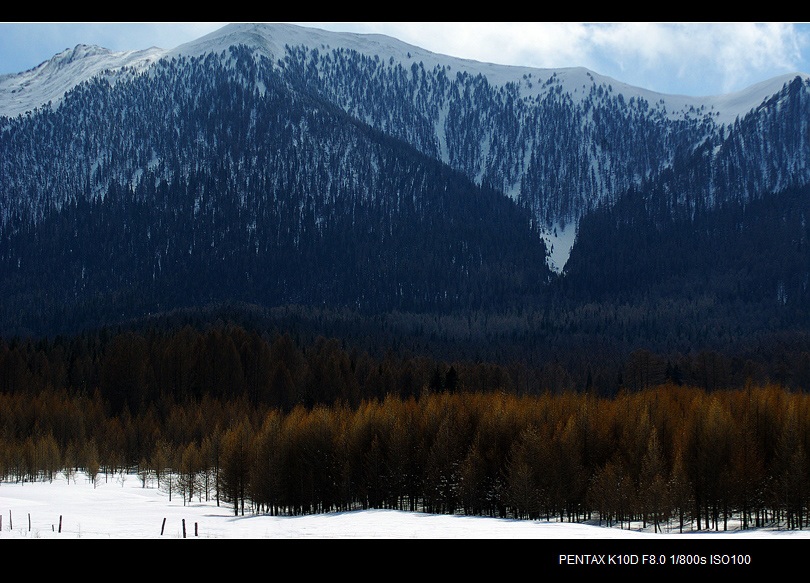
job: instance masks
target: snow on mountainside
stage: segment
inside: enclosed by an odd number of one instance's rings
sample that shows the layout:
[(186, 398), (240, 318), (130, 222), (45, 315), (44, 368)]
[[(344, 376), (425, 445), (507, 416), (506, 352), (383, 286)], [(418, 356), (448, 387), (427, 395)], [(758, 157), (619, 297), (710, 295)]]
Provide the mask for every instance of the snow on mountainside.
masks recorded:
[(193, 56), (222, 51), (233, 45), (242, 44), (252, 47), (256, 52), (275, 60), (284, 56), (285, 46), (303, 45), (310, 48), (349, 49), (386, 60), (393, 59), (407, 65), (421, 62), (428, 70), (437, 65), (449, 66), (453, 71), (485, 76), (491, 85), (518, 84), (523, 97), (535, 98), (559, 87), (575, 101), (586, 96), (591, 86), (606, 84), (626, 98), (641, 97), (655, 107), (665, 108), (669, 117), (689, 116), (697, 112), (710, 113), (718, 124), (733, 122), (737, 116), (741, 117), (782, 88), (783, 84), (801, 73), (780, 76), (733, 94), (701, 97), (663, 94), (632, 86), (581, 67), (549, 69), (491, 64), (437, 54), (384, 35), (334, 32), (286, 24), (240, 24), (228, 25), (198, 39), (169, 50), (153, 47), (146, 50), (115, 52), (96, 46), (79, 45), (58, 54), (34, 68), (21, 73), (0, 76), (0, 115), (12, 117), (50, 102), (57, 103), (63, 94), (79, 83), (99, 74), (108, 74), (112, 80), (119, 71), (141, 71), (161, 58), (183, 55)]
[[(598, 270), (619, 260), (601, 252), (619, 249), (638, 251), (661, 233), (645, 226), (676, 223), (669, 229), (679, 235), (684, 221), (729, 216), (742, 205), (796, 185), (809, 185), (807, 122), (810, 117), (810, 78), (784, 75), (733, 94), (703, 98), (661, 94), (625, 84), (583, 68), (543, 69), (498, 65), (436, 54), (383, 35), (332, 32), (283, 24), (235, 24), (170, 50), (117, 53), (81, 44), (24, 73), (0, 77), (0, 182), (0, 270), (14, 275), (3, 280), (0, 327), (43, 329), (52, 310), (65, 315), (56, 326), (84, 325), (81, 319), (137, 317), (139, 309), (164, 311), (178, 296), (201, 302), (235, 296), (250, 302), (331, 303), (361, 308), (417, 310), (464, 306), (502, 305), (538, 294), (538, 282), (556, 281), (551, 272), (563, 273), (587, 294), (591, 284), (607, 295), (634, 279)], [(774, 273), (774, 297), (805, 297), (807, 282)], [(661, 246), (640, 257), (654, 267), (677, 254), (663, 236)], [(37, 288), (28, 284), (48, 261), (61, 275)], [(27, 321), (19, 316), (41, 297), (54, 298)], [(140, 301), (119, 311), (119, 297)], [(760, 246), (746, 231), (742, 245)], [(106, 293), (99, 310), (89, 299)], [(601, 240), (618, 241), (603, 250)]]
[(138, 72), (154, 63), (165, 54), (165, 50), (154, 47), (145, 50), (114, 52), (104, 48), (80, 44), (72, 49), (67, 49), (28, 71), (0, 76), (0, 115), (12, 117), (25, 113), (50, 102), (57, 103), (65, 93), (80, 83), (96, 76), (106, 74), (113, 79), (124, 70)]
[[(437, 54), (383, 35), (371, 34), (340, 33), (282, 24), (231, 24), (201, 38), (176, 48), (169, 55), (197, 56), (208, 53), (218, 53), (237, 43), (251, 47), (254, 51), (275, 61), (283, 59), (287, 47), (301, 46), (322, 51), (340, 49), (352, 50), (392, 65), (399, 62), (407, 71), (415, 63), (421, 63), (426, 71), (447, 66), (454, 74), (466, 73), (473, 77), (480, 74), (493, 86), (517, 85), (520, 97), (529, 102), (539, 102), (552, 91), (567, 94), (573, 104), (580, 104), (591, 95), (594, 88), (609, 87), (614, 94), (621, 94), (628, 103), (634, 98), (646, 101), (652, 109), (672, 120), (708, 117), (717, 125), (730, 124), (743, 117), (781, 89), (797, 75), (808, 77), (799, 73), (780, 76), (732, 94), (703, 97), (664, 94), (629, 85), (580, 67), (548, 69), (492, 64)], [(542, 235), (550, 252), (547, 262), (552, 271), (561, 272), (566, 264), (576, 237), (577, 227), (575, 218), (571, 224), (557, 223), (542, 229)], [(437, 131), (441, 160), (450, 163), (444, 143), (447, 136)], [(517, 198), (518, 184), (503, 189), (510, 197)], [(443, 120), (438, 120), (436, 126), (444, 126)], [(474, 176), (476, 182), (481, 182), (481, 176)]]
[[(670, 118), (689, 116), (696, 112), (711, 113), (717, 124), (732, 123), (739, 116), (743, 116), (782, 88), (784, 84), (798, 75), (806, 78), (810, 76), (800, 73), (786, 74), (752, 86), (742, 91), (725, 95), (695, 97), (682, 95), (668, 95), (629, 85), (581, 67), (547, 69), (493, 64), (437, 54), (384, 35), (335, 32), (286, 24), (231, 24), (198, 39), (182, 45), (168, 52), (167, 56), (196, 56), (211, 52), (220, 52), (237, 43), (253, 47), (258, 53), (273, 59), (283, 57), (286, 46), (304, 45), (310, 48), (351, 49), (363, 54), (401, 62), (407, 68), (412, 63), (422, 62), (427, 71), (438, 65), (449, 66), (452, 71), (484, 76), (491, 85), (519, 84), (522, 96), (528, 98), (541, 97), (559, 85), (575, 102), (586, 97), (592, 85), (610, 85), (616, 93), (622, 94), (625, 98), (640, 97), (656, 107), (664, 107)], [(556, 83), (546, 83), (553, 79)]]
[[(155, 48), (139, 51), (115, 52), (96, 46), (78, 45), (25, 72), (0, 77), (0, 116), (16, 117), (50, 102), (56, 107), (66, 91), (87, 80), (103, 74), (112, 84), (126, 75), (142, 72), (163, 58), (223, 53), (233, 45), (243, 45), (274, 63), (282, 62), (288, 54), (287, 48), (301, 46), (324, 53), (334, 50), (355, 51), (387, 65), (401, 64), (405, 71), (420, 63), (426, 71), (447, 68), (452, 78), (463, 72), (471, 77), (484, 76), (489, 85), (497, 87), (512, 85), (526, 104), (540, 103), (548, 96), (562, 96), (576, 107), (583, 103), (583, 112), (591, 109), (593, 90), (607, 88), (612, 95), (620, 95), (629, 104), (634, 99), (644, 100), (657, 117), (692, 120), (709, 118), (716, 125), (731, 124), (757, 107), (797, 76), (809, 77), (798, 73), (779, 76), (732, 94), (700, 97), (663, 94), (632, 86), (581, 67), (550, 69), (500, 65), (437, 54), (384, 35), (334, 32), (282, 23), (240, 23), (230, 25), (170, 50)], [(521, 181), (531, 157), (529, 153), (498, 168), (488, 166), (488, 150), (503, 134), (501, 130), (476, 122), (474, 136), (481, 151), (467, 159), (459, 156), (467, 151), (458, 143), (459, 135), (449, 135), (445, 108), (440, 99), (438, 112), (430, 120), (435, 126), (436, 155), (443, 162), (465, 172), (479, 184), (485, 171), (501, 172), (499, 187), (511, 198), (517, 199), (522, 189)], [(567, 189), (583, 200), (597, 200), (610, 190), (624, 187), (629, 177), (617, 174), (609, 165), (620, 160), (603, 151), (604, 142), (595, 142), (592, 147), (564, 155), (549, 166), (563, 164), (572, 171), (567, 183), (560, 183), (556, 188), (540, 189), (534, 195), (546, 190), (559, 196), (561, 206), (575, 204), (559, 195)], [(547, 263), (558, 273), (566, 263), (577, 232), (577, 211), (570, 216), (552, 216), (556, 224), (544, 227), (543, 236), (551, 253)], [(516, 152), (519, 144), (528, 149), (549, 140), (547, 135), (539, 133), (522, 141), (501, 143), (501, 152)], [(580, 187), (588, 174), (572, 174), (583, 170), (575, 164), (588, 157), (595, 176), (593, 184)], [(604, 176), (617, 177), (617, 182), (609, 187), (598, 183)], [(593, 120), (584, 113), (576, 123), (588, 126)], [(546, 184), (544, 170), (536, 170), (538, 184)], [(455, 159), (448, 151), (448, 141), (454, 138), (458, 140), (453, 144)], [(536, 205), (543, 209), (549, 201), (537, 199)], [(573, 141), (581, 145), (588, 130)], [(341, 105), (345, 107), (360, 97), (356, 95)], [(384, 119), (377, 129), (389, 130)], [(537, 128), (526, 130), (526, 136), (532, 136)], [(597, 133), (607, 128), (595, 126), (593, 131)], [(359, 117), (373, 126), (373, 120)]]

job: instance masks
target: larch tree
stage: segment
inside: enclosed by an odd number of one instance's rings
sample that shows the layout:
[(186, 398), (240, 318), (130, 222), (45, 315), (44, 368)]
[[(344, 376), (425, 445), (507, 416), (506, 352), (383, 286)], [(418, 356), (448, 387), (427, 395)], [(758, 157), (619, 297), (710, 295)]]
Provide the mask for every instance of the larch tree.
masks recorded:
[(248, 420), (241, 420), (233, 427), (226, 430), (222, 438), (222, 449), (219, 479), (225, 500), (233, 504), (235, 516), (244, 515), (249, 486), (253, 432)]
[(670, 495), (667, 480), (669, 474), (655, 427), (653, 427), (650, 432), (647, 449), (643, 456), (641, 466), (641, 473), (639, 477), (639, 499), (642, 514), (645, 525), (650, 520), (653, 524), (655, 532), (659, 532), (661, 523), (669, 519), (671, 508)]

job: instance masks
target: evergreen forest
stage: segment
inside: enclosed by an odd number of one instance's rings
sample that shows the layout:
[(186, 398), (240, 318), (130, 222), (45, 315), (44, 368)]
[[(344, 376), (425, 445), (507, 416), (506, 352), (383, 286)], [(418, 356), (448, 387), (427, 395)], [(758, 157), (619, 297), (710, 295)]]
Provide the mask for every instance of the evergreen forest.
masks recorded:
[(221, 323), (168, 330), (110, 331), (48, 341), (5, 341), (0, 344), (0, 477), (14, 481), (49, 480), (59, 471), (70, 476), (83, 469), (94, 480), (108, 479), (121, 471), (137, 473), (145, 483), (155, 479), (166, 494), (186, 501), (215, 500), (237, 514), (258, 513), (285, 515), (374, 508), (528, 519), (589, 520), (620, 529), (634, 523), (660, 528), (727, 530), (731, 520), (740, 520), (743, 529), (777, 525), (791, 530), (809, 527), (808, 452), (810, 445), (810, 398), (786, 383), (737, 381), (721, 355), (709, 353), (671, 363), (650, 352), (632, 355), (613, 394), (600, 394), (593, 385), (577, 388), (554, 376), (565, 372), (533, 370), (526, 364), (501, 365), (482, 361), (443, 361), (404, 352), (376, 355), (318, 335), (310, 342), (286, 334), (263, 335), (237, 325)]

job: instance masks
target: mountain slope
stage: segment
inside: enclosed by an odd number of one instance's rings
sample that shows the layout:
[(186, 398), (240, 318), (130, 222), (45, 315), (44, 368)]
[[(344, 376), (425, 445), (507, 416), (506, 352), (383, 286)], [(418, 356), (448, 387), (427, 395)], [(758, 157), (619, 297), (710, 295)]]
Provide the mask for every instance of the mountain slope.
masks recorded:
[[(599, 209), (581, 221), (580, 242), (566, 268), (567, 288), (591, 299), (619, 295), (675, 296), (709, 294), (723, 298), (723, 302), (738, 301), (789, 305), (798, 310), (806, 304), (810, 277), (810, 258), (807, 254), (808, 194), (810, 190), (808, 124), (810, 117), (810, 94), (808, 81), (798, 76), (751, 114), (690, 152), (679, 155), (674, 165), (641, 187), (624, 193), (615, 205)], [(803, 314), (791, 316), (794, 322), (807, 320)]]
[[(775, 297), (803, 298), (802, 278), (785, 278), (786, 271), (761, 269), (728, 294), (728, 274), (709, 278), (709, 270), (737, 263), (700, 262), (697, 248), (725, 258), (765, 225), (754, 216), (738, 219), (760, 201), (778, 201), (798, 217), (805, 211), (784, 198), (809, 184), (807, 131), (809, 82), (805, 75), (776, 79), (737, 94), (702, 99), (654, 94), (581, 69), (542, 70), (499, 66), (437, 55), (383, 36), (332, 33), (287, 25), (232, 25), (173, 50), (116, 56), (98, 48), (78, 47), (29, 72), (28, 96), (50, 87), (72, 88), (29, 114), (0, 118), (0, 259), (4, 275), (0, 329), (49, 331), (99, 325), (152, 312), (233, 300), (272, 306), (295, 303), (379, 313), (389, 311), (446, 312), (577, 309), (576, 301), (657, 301), (686, 281), (709, 280), (699, 291), (764, 306)], [(710, 235), (692, 238), (690, 265), (671, 244), (699, 227)], [(760, 239), (762, 262), (775, 261), (785, 241)], [(704, 226), (707, 221), (729, 221), (741, 236)], [(766, 231), (775, 232), (778, 214), (768, 215)], [(21, 86), (23, 76), (1, 80)], [(804, 265), (801, 253), (790, 264)]]
[[(542, 226), (549, 228), (576, 221), (584, 213), (672, 164), (674, 148), (693, 147), (752, 110), (777, 91), (792, 77), (778, 78), (733, 95), (699, 98), (663, 95), (630, 86), (581, 68), (550, 70), (494, 65), (438, 55), (384, 36), (332, 32), (281, 24), (233, 24), (165, 53), (165, 57), (219, 55), (228, 46), (243, 45), (276, 65), (289, 83), (314, 91), (354, 117), (387, 134), (403, 139), (424, 153), (458, 169), (478, 184), (491, 185), (532, 209)], [(67, 87), (66, 74), (75, 82), (85, 79), (67, 70), (48, 82)], [(88, 63), (82, 70), (99, 69), (95, 50), (81, 60)], [(124, 70), (139, 70), (147, 61), (142, 59)], [(118, 62), (129, 62), (134, 56), (118, 55)], [(39, 68), (53, 70), (59, 67), (48, 65)], [(156, 49), (150, 58), (161, 55)]]
[[(81, 325), (88, 318), (99, 324), (158, 310), (232, 300), (271, 305), (290, 303), (343, 306), (366, 310), (424, 310), (511, 303), (536, 293), (548, 279), (543, 242), (531, 225), (531, 216), (500, 193), (473, 184), (457, 172), (358, 122), (319, 98), (288, 87), (267, 61), (258, 61), (236, 47), (224, 61), (211, 57), (165, 61), (130, 82), (110, 85), (103, 80), (83, 84), (66, 96), (58, 111), (48, 108), (31, 117), (12, 121), (3, 135), (6, 184), (25, 184), (18, 192), (36, 191), (21, 204), (9, 196), (0, 246), (5, 301), (1, 320), (10, 327), (52, 330)], [(36, 189), (36, 181), (45, 177), (52, 190)], [(86, 169), (67, 180), (70, 166)], [(252, 91), (245, 88), (246, 78), (256, 83)], [(38, 143), (34, 153), (21, 144)]]
[(136, 73), (150, 66), (165, 55), (165, 51), (155, 47), (146, 50), (119, 52), (113, 52), (101, 47), (81, 44), (71, 49), (67, 49), (30, 70), (19, 73), (0, 76), (0, 116), (14, 117), (34, 110), (50, 102), (57, 103), (63, 98), (64, 94), (83, 82), (95, 77), (104, 76), (111, 80)]

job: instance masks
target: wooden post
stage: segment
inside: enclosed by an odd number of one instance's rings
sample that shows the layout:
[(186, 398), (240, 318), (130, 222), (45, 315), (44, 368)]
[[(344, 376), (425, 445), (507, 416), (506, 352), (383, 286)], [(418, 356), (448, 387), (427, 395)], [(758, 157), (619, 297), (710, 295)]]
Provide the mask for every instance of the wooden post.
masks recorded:
[(186, 530), (185, 519), (182, 519), (182, 527), (183, 537), (185, 540), (186, 536)]
[(10, 509), (9, 512), (9, 530), (13, 530), (12, 513)]
[(164, 517), (162, 522), (161, 533), (161, 537), (164, 533), (166, 518)]
[(60, 515), (59, 520), (59, 525), (58, 532), (61, 533), (62, 527), (62, 515)]
[(28, 513), (28, 530), (30, 533), (31, 529), (31, 520), (30, 513)]
[(198, 524), (199, 523), (195, 522), (194, 529), (194, 536), (197, 537), (198, 535)]

